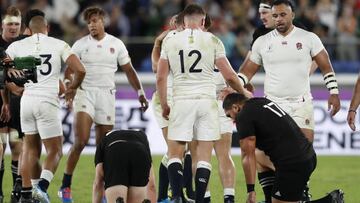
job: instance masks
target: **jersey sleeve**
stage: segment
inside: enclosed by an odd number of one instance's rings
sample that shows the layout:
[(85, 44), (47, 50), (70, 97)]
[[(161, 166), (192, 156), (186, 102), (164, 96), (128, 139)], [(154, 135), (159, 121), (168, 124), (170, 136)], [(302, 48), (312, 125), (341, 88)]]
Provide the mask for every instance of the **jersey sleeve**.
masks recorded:
[(74, 54), (74, 52), (72, 51), (70, 46), (65, 42), (62, 43), (64, 44), (60, 46), (64, 47), (61, 49), (61, 56), (64, 62), (67, 60), (70, 55)]
[(261, 52), (260, 53), (261, 49), (262, 45), (261, 47), (263, 37), (261, 37), (257, 39), (254, 43), (252, 47), (251, 55), (250, 56), (250, 60), (255, 63), (259, 65), (262, 65), (262, 61)]
[(81, 52), (82, 50), (80, 40), (76, 41), (73, 45), (71, 49), (74, 54), (76, 54), (80, 59)]
[(170, 38), (166, 37), (163, 41), (161, 47), (160, 58), (163, 59), (168, 60), (168, 47), (167, 49), (168, 45), (168, 39)]
[(243, 139), (247, 137), (255, 135), (255, 132), (254, 125), (252, 121), (252, 114), (249, 110), (248, 108), (245, 108), (237, 115), (236, 120), (236, 125), (238, 133), (240, 139)]
[(320, 39), (316, 34), (312, 33), (310, 33), (311, 41), (311, 56), (313, 57), (317, 55), (318, 53), (324, 49), (324, 47)]
[(103, 163), (104, 161), (104, 142), (106, 138), (105, 136), (98, 145), (97, 144), (95, 155), (95, 166), (100, 163)]
[(212, 36), (212, 38), (215, 48), (215, 59), (222, 58), (222, 57), (226, 57), (226, 54), (224, 46), (222, 42), (218, 37), (214, 36)]
[(118, 40), (118, 44), (119, 52), (117, 59), (119, 65), (121, 66), (126, 64), (130, 62), (131, 60), (128, 52), (125, 45), (124, 44), (121, 40)]
[(14, 59), (16, 57), (16, 53), (15, 49), (16, 51), (15, 47), (17, 43), (13, 42), (15, 43), (10, 44), (6, 50), (6, 54), (12, 59)]

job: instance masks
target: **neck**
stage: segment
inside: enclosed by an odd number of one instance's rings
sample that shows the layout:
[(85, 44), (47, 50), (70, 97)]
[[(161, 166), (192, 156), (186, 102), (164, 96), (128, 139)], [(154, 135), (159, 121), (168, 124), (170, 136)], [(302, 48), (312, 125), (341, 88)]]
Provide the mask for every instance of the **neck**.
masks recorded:
[(280, 33), (281, 35), (286, 36), (294, 29), (294, 25), (292, 23), (291, 25), (287, 31), (283, 33)]
[(7, 37), (3, 34), (2, 36), (3, 40), (7, 42), (11, 42), (13, 39), (14, 38)]
[(99, 41), (103, 39), (105, 36), (105, 32), (101, 32), (103, 33), (99, 33), (98, 35), (94, 36), (92, 36), (93, 38)]

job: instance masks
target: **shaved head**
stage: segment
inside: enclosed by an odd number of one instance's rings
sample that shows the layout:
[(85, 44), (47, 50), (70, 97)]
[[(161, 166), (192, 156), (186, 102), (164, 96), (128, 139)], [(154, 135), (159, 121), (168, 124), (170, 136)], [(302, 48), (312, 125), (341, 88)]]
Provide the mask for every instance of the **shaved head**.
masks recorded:
[(47, 21), (43, 16), (36, 16), (32, 18), (29, 23), (29, 27), (32, 33), (40, 33), (47, 34), (47, 30), (48, 26)]

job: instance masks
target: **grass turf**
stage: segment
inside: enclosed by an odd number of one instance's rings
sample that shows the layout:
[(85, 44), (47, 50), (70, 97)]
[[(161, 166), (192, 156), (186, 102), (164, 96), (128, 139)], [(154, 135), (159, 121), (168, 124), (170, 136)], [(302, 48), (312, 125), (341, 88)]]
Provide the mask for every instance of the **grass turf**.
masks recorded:
[[(340, 188), (344, 190), (345, 194), (345, 201), (348, 203), (360, 203), (360, 156), (319, 156), (317, 167), (311, 178), (310, 185), (310, 191), (314, 199), (320, 198), (335, 188)], [(92, 182), (94, 175), (94, 167), (93, 156), (89, 155), (83, 155), (80, 160), (74, 175), (72, 189), (74, 201), (76, 203), (91, 203), (92, 186)], [(213, 168), (210, 183), (210, 187), (212, 198), (212, 202), (217, 203), (223, 202), (223, 193), (221, 183), (219, 179), (217, 167), (217, 162), (215, 157), (213, 157), (212, 164)], [(236, 202), (240, 203), (245, 202), (246, 195), (246, 191), (243, 174), (239, 155), (234, 157), (237, 175), (236, 186)], [(49, 191), (51, 202), (56, 203), (61, 201), (57, 197), (57, 191), (61, 183), (66, 157), (64, 156), (60, 164), (57, 172), (50, 186)], [(12, 179), (10, 167), (10, 157), (8, 154), (5, 158), (5, 173), (3, 183), (3, 189), (5, 198), (5, 202), (10, 202), (10, 194), (12, 187)], [(156, 174), (161, 160), (161, 156), (153, 156), (155, 171)], [(256, 185), (257, 199), (259, 201), (264, 199), (262, 193), (261, 187), (258, 184)]]

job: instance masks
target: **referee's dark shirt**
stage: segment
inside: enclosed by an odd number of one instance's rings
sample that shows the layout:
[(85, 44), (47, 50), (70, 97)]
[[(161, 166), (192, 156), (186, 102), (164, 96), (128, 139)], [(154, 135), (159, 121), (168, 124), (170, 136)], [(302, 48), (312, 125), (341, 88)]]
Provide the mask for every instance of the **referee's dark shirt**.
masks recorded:
[(147, 137), (145, 133), (141, 131), (129, 130), (116, 130), (107, 134), (100, 142), (97, 147), (95, 157), (95, 166), (99, 163), (105, 162), (104, 161), (105, 157), (105, 153), (107, 156), (116, 156), (116, 154), (106, 154), (106, 152), (112, 144), (116, 144), (118, 142), (133, 142), (138, 143), (144, 145), (148, 152), (150, 160), (151, 160), (151, 154)]
[(275, 166), (279, 165), (304, 161), (312, 157), (315, 153), (311, 143), (307, 140), (305, 136), (292, 118), (273, 102), (265, 98), (252, 98), (245, 103), (241, 112), (236, 116), (236, 124), (240, 140), (249, 136), (256, 136), (256, 147), (261, 150), (262, 150), (268, 155)]

